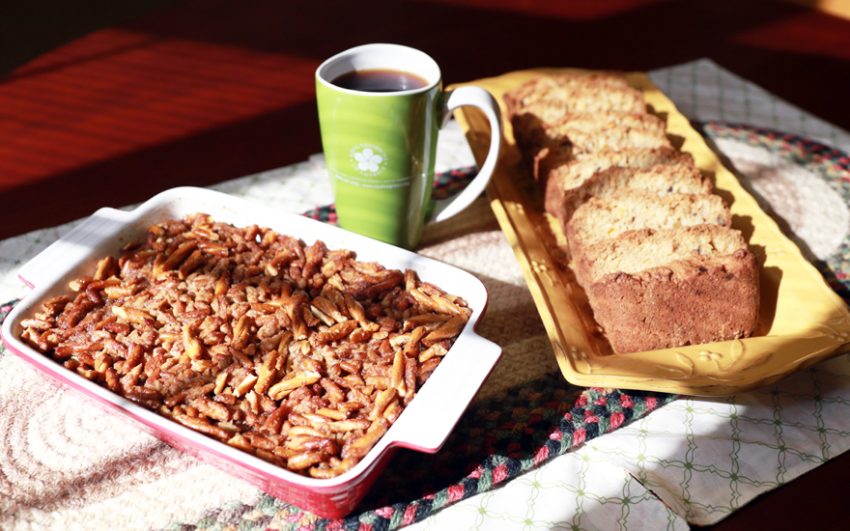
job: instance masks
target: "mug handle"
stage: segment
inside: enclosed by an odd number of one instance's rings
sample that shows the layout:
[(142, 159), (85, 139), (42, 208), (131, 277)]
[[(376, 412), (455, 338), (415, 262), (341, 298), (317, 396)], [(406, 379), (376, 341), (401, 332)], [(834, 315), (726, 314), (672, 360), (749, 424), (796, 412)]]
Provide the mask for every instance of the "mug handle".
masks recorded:
[(484, 163), (476, 176), (463, 191), (447, 203), (443, 205), (437, 204), (435, 208), (436, 212), (431, 221), (438, 222), (445, 220), (457, 214), (470, 205), (484, 190), (489, 182), (498, 160), (501, 144), (501, 120), (499, 107), (492, 95), (484, 89), (473, 86), (457, 88), (447, 93), (445, 100), (443, 114), (443, 124), (447, 121), (453, 110), (463, 106), (473, 106), (479, 108), (486, 116), (489, 122), (491, 134), (489, 150)]

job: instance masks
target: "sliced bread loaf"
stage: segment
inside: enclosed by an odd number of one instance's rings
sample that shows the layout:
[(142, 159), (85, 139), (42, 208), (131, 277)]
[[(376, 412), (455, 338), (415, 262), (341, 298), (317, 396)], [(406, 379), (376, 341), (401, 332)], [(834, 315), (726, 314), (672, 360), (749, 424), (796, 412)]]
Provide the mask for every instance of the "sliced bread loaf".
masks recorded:
[(740, 232), (726, 227), (715, 225), (698, 225), (690, 227), (659, 231), (648, 229), (632, 231), (587, 247), (577, 265), (597, 322), (602, 326), (615, 352), (633, 352), (751, 336), (757, 327), (759, 305), (758, 270), (755, 260)]
[(564, 226), (564, 230), (572, 257), (581, 254), (581, 250), (600, 241), (616, 237), (626, 232), (641, 229), (665, 230), (704, 224), (712, 224), (727, 227), (731, 225), (731, 215), (728, 208), (719, 196), (704, 194), (686, 194), (674, 193), (661, 196), (652, 192), (625, 190), (606, 198), (593, 198), (578, 208), (573, 216)]
[(693, 159), (690, 154), (679, 152), (671, 148), (648, 149), (644, 148), (618, 150), (605, 149), (571, 159), (557, 160), (546, 174), (544, 198), (544, 206), (546, 211), (555, 216), (562, 214), (565, 196), (580, 188), (596, 174), (609, 168), (620, 167), (647, 169), (659, 164), (684, 164), (694, 167)]

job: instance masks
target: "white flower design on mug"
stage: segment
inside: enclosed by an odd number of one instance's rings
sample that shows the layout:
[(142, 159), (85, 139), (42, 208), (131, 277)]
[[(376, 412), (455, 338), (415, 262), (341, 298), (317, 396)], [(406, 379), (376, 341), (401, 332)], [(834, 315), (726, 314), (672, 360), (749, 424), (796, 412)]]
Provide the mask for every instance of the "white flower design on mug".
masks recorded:
[(362, 173), (370, 175), (376, 175), (382, 170), (386, 162), (386, 156), (382, 149), (376, 146), (370, 145), (357, 145), (351, 151), (351, 155), (356, 165), (358, 170)]

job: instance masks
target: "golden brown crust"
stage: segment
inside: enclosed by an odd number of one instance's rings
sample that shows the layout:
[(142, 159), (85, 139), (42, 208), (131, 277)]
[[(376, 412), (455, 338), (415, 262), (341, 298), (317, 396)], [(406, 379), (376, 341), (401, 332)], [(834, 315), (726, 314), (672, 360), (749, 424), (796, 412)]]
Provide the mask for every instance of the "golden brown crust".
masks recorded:
[(703, 260), (679, 262), (637, 274), (613, 273), (591, 284), (587, 291), (596, 321), (602, 326), (614, 350), (619, 353), (643, 351), (746, 337), (754, 333), (758, 323), (759, 292), (758, 269), (752, 253), (745, 249), (740, 249), (731, 255)]

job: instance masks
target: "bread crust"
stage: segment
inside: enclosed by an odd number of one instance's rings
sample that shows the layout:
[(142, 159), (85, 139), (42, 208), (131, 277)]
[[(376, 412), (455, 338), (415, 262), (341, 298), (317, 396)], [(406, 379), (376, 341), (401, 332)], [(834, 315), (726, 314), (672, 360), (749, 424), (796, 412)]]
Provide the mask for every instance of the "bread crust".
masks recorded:
[(559, 218), (563, 216), (563, 205), (571, 201), (576, 194), (581, 194), (583, 189), (597, 173), (616, 167), (648, 168), (657, 164), (670, 163), (680, 163), (695, 166), (691, 154), (679, 152), (671, 148), (662, 148), (653, 149), (605, 150), (572, 160), (560, 160), (547, 170), (547, 176), (545, 180), (544, 205), (545, 211)]
[[(551, 76), (542, 76), (532, 79), (503, 96), (511, 122), (515, 141), (531, 169), (533, 177), (540, 182), (544, 182), (552, 165), (572, 157), (573, 151), (572, 142), (565, 138), (549, 138), (552, 129), (565, 124), (571, 115), (588, 117), (597, 116), (601, 119), (606, 115), (618, 114), (639, 116), (648, 134), (662, 123), (647, 125), (647, 123), (659, 120), (646, 114), (646, 108), (642, 93), (629, 85), (622, 76), (611, 72), (591, 73), (574, 73)], [(667, 138), (661, 138), (656, 144), (663, 146)], [(589, 137), (585, 142), (593, 140)]]
[(650, 114), (621, 112), (569, 113), (554, 123), (545, 123), (536, 115), (524, 112), (510, 116), (515, 142), (531, 168), (533, 177), (539, 181), (554, 164), (560, 160), (587, 153), (608, 149), (649, 148), (670, 148), (671, 144), (666, 134), (666, 124), (656, 116)]
[(676, 173), (679, 184), (670, 186), (669, 193), (696, 193), (709, 194), (713, 193), (713, 184), (710, 179), (705, 178), (689, 160), (681, 163), (663, 164), (644, 170), (632, 168), (615, 167), (596, 173), (580, 186), (570, 190), (564, 190), (557, 216), (564, 228), (579, 207), (586, 202), (601, 192), (628, 189), (643, 189), (639, 186), (635, 186), (635, 182), (640, 180), (634, 176), (640, 172), (661, 172)]
[[(731, 213), (721, 197), (711, 194), (676, 194), (660, 195), (652, 193), (630, 190), (605, 199), (592, 198), (581, 206), (569, 220), (561, 224), (568, 242), (570, 255), (583, 254), (581, 249), (605, 239), (613, 238), (626, 232), (643, 229), (662, 230), (706, 224), (713, 224), (730, 228), (732, 219)], [(595, 217), (610, 218), (627, 203), (631, 201), (641, 205), (641, 210), (631, 212), (635, 217), (631, 219), (621, 219), (619, 223), (609, 223), (607, 235), (594, 234), (590, 220)], [(629, 222), (639, 224), (629, 227)]]
[(596, 320), (602, 327), (615, 352), (622, 353), (643, 351), (747, 337), (754, 333), (758, 324), (759, 294), (758, 268), (754, 256), (747, 249), (740, 249), (730, 255), (701, 260), (683, 260), (636, 274), (612, 273), (592, 283), (586, 290)]
[(540, 102), (557, 103), (564, 109), (555, 116), (559, 116), (570, 111), (566, 107), (574, 96), (597, 96), (605, 98), (612, 93), (619, 95), (626, 100), (625, 105), (629, 107), (633, 106), (641, 111), (645, 110), (642, 94), (637, 90), (629, 86), (625, 79), (616, 73), (608, 72), (597, 72), (593, 73), (573, 73), (550, 76), (540, 76), (530, 80), (508, 92), (504, 96), (508, 112), (512, 115), (520, 113)]

